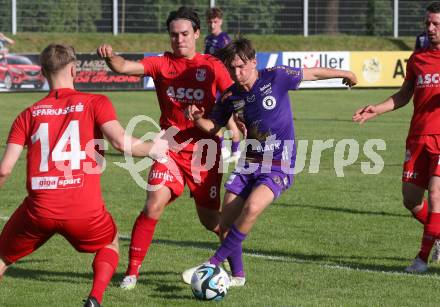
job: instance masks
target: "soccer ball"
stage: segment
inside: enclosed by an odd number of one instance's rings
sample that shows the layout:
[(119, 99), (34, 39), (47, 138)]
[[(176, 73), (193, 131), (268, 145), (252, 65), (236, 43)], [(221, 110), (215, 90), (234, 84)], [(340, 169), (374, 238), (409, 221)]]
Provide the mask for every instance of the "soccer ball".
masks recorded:
[(200, 300), (213, 300), (218, 301), (223, 299), (227, 293), (229, 286), (230, 282), (229, 278), (227, 274), (221, 267), (210, 264), (202, 264), (194, 273), (191, 280), (191, 285), (192, 291), (195, 297)]

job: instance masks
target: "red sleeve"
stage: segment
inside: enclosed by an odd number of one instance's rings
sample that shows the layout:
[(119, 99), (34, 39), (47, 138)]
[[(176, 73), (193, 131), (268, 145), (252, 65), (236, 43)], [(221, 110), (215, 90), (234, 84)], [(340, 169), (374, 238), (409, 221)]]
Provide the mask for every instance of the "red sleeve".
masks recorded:
[(152, 76), (154, 80), (157, 76), (158, 76), (162, 65), (163, 65), (164, 61), (164, 56), (148, 56), (150, 57), (146, 57), (142, 60), (140, 62), (144, 67), (144, 75)]
[(216, 74), (215, 78), (215, 82), (217, 90), (218, 91), (222, 93), (228, 89), (233, 83), (233, 81), (231, 78), (229, 73), (224, 65), (221, 61), (216, 59), (213, 63), (214, 63), (214, 67)]
[(407, 63), (406, 70), (405, 80), (407, 81), (411, 81), (416, 79), (415, 73), (414, 72), (412, 68), (413, 66), (414, 56), (414, 52), (409, 59)]
[(24, 146), (27, 142), (29, 139), (29, 132), (30, 122), (31, 118), (29, 110), (25, 110), (20, 114), (17, 117), (14, 121), (11, 127), (8, 138), (7, 143), (12, 143)]
[(100, 126), (111, 120), (117, 120), (117, 118), (115, 110), (113, 105), (109, 99), (109, 98), (103, 95), (97, 95), (97, 99), (93, 102), (93, 104), (95, 119), (96, 123)]

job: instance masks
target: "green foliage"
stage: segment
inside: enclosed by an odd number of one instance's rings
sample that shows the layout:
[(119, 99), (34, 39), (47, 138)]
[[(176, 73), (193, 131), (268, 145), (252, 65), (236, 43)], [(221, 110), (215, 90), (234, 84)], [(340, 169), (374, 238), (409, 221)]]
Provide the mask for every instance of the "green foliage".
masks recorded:
[(392, 34), (393, 30), (393, 5), (392, 1), (374, 0), (368, 0), (367, 5), (366, 21), (367, 35), (388, 35)]
[(34, 0), (27, 2), (17, 1), (17, 21), (18, 32), (30, 31), (45, 32), (56, 32), (60, 33), (69, 32), (92, 32), (96, 31), (95, 21), (101, 18), (101, 5), (100, 0), (89, 1), (85, 0), (68, 1), (46, 0)]
[(0, 32), (11, 32), (12, 30), (12, 26), (11, 21), (12, 23), (11, 10), (11, 6), (12, 0), (0, 0), (0, 17), (1, 15), (0, 22)]
[[(170, 11), (178, 9), (181, 5), (195, 8), (200, 17), (202, 32), (206, 28), (205, 21), (205, 13), (209, 6), (209, 1), (203, 0), (140, 0), (125, 0), (126, 24), (125, 32), (152, 32), (154, 33), (166, 31), (166, 20)], [(247, 33), (258, 33), (265, 34), (274, 33), (274, 29), (280, 24), (276, 20), (276, 16), (280, 11), (280, 5), (276, 4), (276, 0), (262, 1), (245, 0), (232, 3), (229, 1), (217, 1), (216, 5), (221, 7), (224, 10), (225, 16), (224, 30), (233, 29), (239, 29), (240, 32)]]
[(233, 29), (238, 33), (267, 34), (273, 34), (280, 25), (280, 21), (277, 21), (277, 15), (282, 11), (282, 6), (278, 4), (276, 0), (243, 0), (232, 3), (226, 0), (224, 1), (216, 1), (216, 4), (224, 10), (226, 23), (225, 24), (225, 30)]

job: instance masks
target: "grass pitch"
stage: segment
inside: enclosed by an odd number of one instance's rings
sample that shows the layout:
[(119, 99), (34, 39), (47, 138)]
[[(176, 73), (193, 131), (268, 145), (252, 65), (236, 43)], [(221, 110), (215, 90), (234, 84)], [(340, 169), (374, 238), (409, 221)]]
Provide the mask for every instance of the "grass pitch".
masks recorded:
[[(231, 289), (224, 301), (219, 303), (195, 301), (189, 287), (180, 281), (180, 272), (207, 259), (218, 245), (216, 238), (199, 224), (192, 200), (187, 193), (167, 208), (157, 228), (154, 241), (141, 270), (141, 277), (135, 290), (128, 292), (120, 290), (117, 285), (125, 270), (130, 234), (133, 222), (144, 204), (145, 192), (135, 184), (127, 171), (112, 163), (125, 161), (123, 157), (111, 149), (107, 155), (107, 167), (102, 178), (103, 191), (107, 206), (114, 217), (122, 236), (120, 266), (104, 297), (104, 306), (198, 306), (212, 304), (226, 306), (437, 306), (436, 294), (440, 285), (439, 267), (434, 264), (426, 275), (407, 275), (402, 271), (412, 260), (419, 248), (422, 228), (402, 206), (400, 187), (401, 166), (404, 156), (404, 144), (412, 109), (411, 105), (360, 126), (350, 121), (353, 111), (364, 104), (377, 102), (389, 96), (395, 90), (301, 90), (291, 93), (293, 105), (297, 139), (308, 143), (304, 170), (296, 176), (294, 186), (269, 207), (259, 220), (244, 244), (247, 285), (243, 288)], [(20, 261), (9, 269), (0, 284), (0, 306), (82, 306), (81, 299), (87, 296), (92, 280), (92, 255), (76, 253), (63, 238), (56, 236), (36, 252)], [(159, 110), (154, 92), (112, 92), (107, 94), (115, 104), (120, 119), (125, 125), (134, 115), (145, 114), (158, 120)], [(0, 228), (25, 196), (25, 155), (23, 155), (9, 180), (1, 191)], [(0, 144), (3, 151), (10, 125), (14, 117), (26, 106), (42, 97), (42, 93), (0, 94)], [(337, 177), (335, 169), (335, 146), (343, 139), (354, 139), (359, 145), (359, 155), (353, 164), (343, 168), (344, 177)], [(368, 139), (384, 139), (386, 150), (376, 150), (384, 162), (383, 170), (377, 175), (367, 175), (362, 172), (362, 162), (372, 162), (364, 153), (363, 146)], [(313, 140), (333, 141), (333, 147), (322, 152), (318, 172), (310, 171)], [(348, 158), (348, 149), (356, 150), (352, 142), (346, 148), (344, 157)], [(138, 132), (154, 129), (147, 125), (139, 127)]]

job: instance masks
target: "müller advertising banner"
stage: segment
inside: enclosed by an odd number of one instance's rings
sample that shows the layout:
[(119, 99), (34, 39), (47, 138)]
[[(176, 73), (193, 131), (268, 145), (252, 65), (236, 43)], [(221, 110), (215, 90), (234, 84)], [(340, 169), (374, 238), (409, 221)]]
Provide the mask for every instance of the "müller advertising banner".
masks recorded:
[[(404, 78), (406, 63), (411, 53), (410, 51), (394, 52), (368, 52), (322, 51), (318, 52), (310, 51), (308, 52), (262, 52), (257, 54), (258, 69), (268, 68), (277, 65), (284, 65), (301, 68), (324, 67), (351, 70), (357, 74), (359, 83), (356, 87), (397, 87), (401, 85)], [(105, 62), (96, 55), (80, 53), (77, 57), (77, 76), (75, 80), (75, 86), (78, 90), (91, 91), (122, 90), (154, 90), (154, 83), (151, 77), (126, 76), (113, 73), (108, 67)], [(38, 54), (0, 54), (0, 92), (17, 91), (33, 91), (37, 90), (48, 91), (48, 85), (41, 72)], [(339, 78), (329, 80), (301, 82), (301, 88), (338, 88), (345, 87)], [(138, 61), (147, 56), (161, 55), (159, 53), (122, 53), (121, 55), (129, 60)]]
[[(318, 68), (316, 67), (350, 70), (350, 52), (340, 51), (323, 51), (317, 52), (311, 51), (309, 52), (283, 52), (283, 59), (282, 61), (283, 65), (299, 68)], [(307, 81), (302, 81), (299, 88), (334, 88), (347, 87), (342, 84), (342, 79), (327, 79), (329, 80)]]

